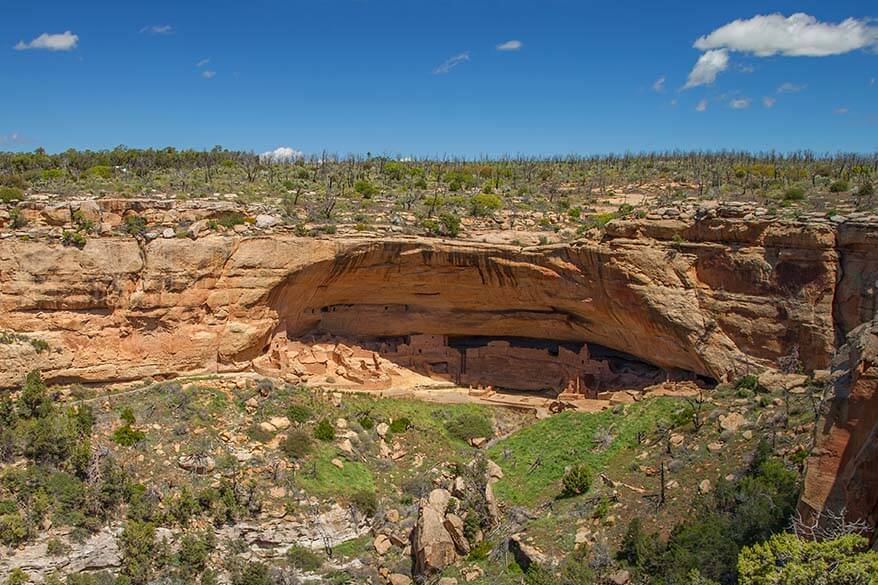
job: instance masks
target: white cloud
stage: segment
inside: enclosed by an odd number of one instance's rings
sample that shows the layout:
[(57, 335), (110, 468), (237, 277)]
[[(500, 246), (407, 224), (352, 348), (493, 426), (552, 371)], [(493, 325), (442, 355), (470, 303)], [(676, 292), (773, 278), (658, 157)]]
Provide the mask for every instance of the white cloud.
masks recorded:
[(849, 109), (846, 107), (839, 107), (834, 110), (834, 113), (841, 115), (843, 115), (849, 113)]
[(771, 108), (775, 105), (777, 100), (775, 98), (766, 96), (762, 98), (762, 103), (765, 108)]
[(469, 61), (470, 57), (468, 52), (463, 52), (448, 59), (433, 71), (433, 75), (443, 75), (448, 73), (453, 69), (462, 63)]
[(304, 158), (303, 152), (289, 147), (279, 147), (274, 150), (264, 152), (259, 155), (260, 160), (266, 162), (279, 163), (302, 159)]
[(796, 93), (804, 90), (808, 86), (803, 84), (799, 85), (789, 82), (785, 82), (777, 88), (777, 93)]
[(13, 48), (18, 51), (37, 49), (42, 49), (52, 51), (68, 51), (77, 47), (79, 37), (70, 31), (65, 31), (64, 33), (52, 34), (44, 33), (29, 42), (19, 41)]
[(6, 135), (0, 135), (0, 145), (6, 146), (7, 145), (16, 145), (23, 144), (26, 142), (24, 138), (20, 134), (16, 132), (11, 133)]
[(518, 40), (509, 40), (509, 41), (499, 44), (496, 47), (497, 50), (502, 51), (515, 51), (519, 50), (523, 47), (523, 43)]
[(661, 76), (653, 83), (652, 87), (653, 91), (658, 92), (663, 92), (665, 88), (666, 76)]
[(871, 78), (870, 81), (869, 85), (872, 87), (874, 87), (876, 84), (876, 78)]
[(204, 58), (196, 63), (196, 68), (200, 68), (210, 63), (211, 59), (209, 58)]
[(733, 109), (744, 109), (750, 106), (750, 99), (745, 97), (746, 98), (740, 98), (734, 99), (729, 102), (729, 106)]
[(849, 18), (838, 24), (818, 21), (815, 17), (802, 13), (796, 13), (788, 17), (776, 13), (767, 15), (758, 15), (746, 20), (739, 19), (727, 24), (696, 40), (694, 47), (704, 51), (720, 49), (754, 54), (761, 57), (776, 55), (816, 57), (841, 54), (878, 45), (878, 27), (871, 26), (870, 20)]
[(206, 79), (211, 79), (215, 77), (216, 75), (216, 71), (207, 69), (201, 72), (201, 76)]
[(168, 35), (173, 33), (175, 31), (171, 25), (151, 25), (149, 26), (145, 26), (140, 30), (140, 34), (147, 33), (154, 35)]
[(701, 99), (697, 104), (695, 108), (695, 110), (699, 112), (703, 112), (707, 110), (708, 106), (708, 101), (705, 99)]
[(715, 81), (716, 76), (727, 68), (729, 59), (726, 49), (710, 50), (701, 55), (689, 75), (684, 89), (695, 87), (700, 85), (711, 84)]

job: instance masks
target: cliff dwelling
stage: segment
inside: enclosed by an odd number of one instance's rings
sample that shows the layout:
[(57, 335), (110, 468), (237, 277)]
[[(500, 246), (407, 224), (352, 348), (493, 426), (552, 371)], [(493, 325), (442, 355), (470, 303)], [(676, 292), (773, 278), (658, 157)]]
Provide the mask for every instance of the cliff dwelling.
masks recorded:
[[(619, 390), (637, 390), (669, 380), (696, 380), (699, 376), (682, 370), (661, 368), (629, 354), (582, 340), (545, 338), (520, 335), (489, 335), (492, 326), (503, 325), (499, 319), (488, 316), (473, 328), (478, 334), (468, 334), (458, 321), (464, 316), (460, 311), (452, 318), (443, 319), (443, 313), (405, 305), (349, 305), (345, 304), (309, 309), (288, 329), (284, 326), (272, 337), (264, 355), (254, 360), (254, 367), (264, 374), (290, 379), (328, 382), (368, 390), (377, 390), (424, 385), (437, 381), (474, 389), (495, 389), (553, 397), (598, 399), (605, 392)], [(414, 318), (430, 332), (404, 331)], [(300, 331), (302, 320), (311, 326), (307, 332)], [(549, 320), (559, 317), (546, 315)]]

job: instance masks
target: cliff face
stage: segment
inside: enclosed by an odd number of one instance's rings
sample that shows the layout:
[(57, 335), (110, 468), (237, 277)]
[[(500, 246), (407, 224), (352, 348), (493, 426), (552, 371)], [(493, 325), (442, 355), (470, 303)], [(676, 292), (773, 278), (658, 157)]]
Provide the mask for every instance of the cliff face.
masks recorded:
[(878, 526), (878, 418), (878, 320), (859, 326), (849, 334), (847, 343), (840, 349), (833, 365), (833, 384), (828, 412), (818, 425), (816, 446), (808, 460), (805, 484), (799, 510), (811, 524), (819, 514), (819, 525), (832, 529), (833, 515), (843, 513), (848, 522), (864, 520), (873, 528)]
[(25, 340), (0, 344), (0, 387), (17, 386), (28, 370), (39, 367), (50, 380), (107, 381), (186, 373), (242, 369), (267, 350), (272, 335), (283, 330), (291, 338), (317, 331), (350, 337), (379, 337), (424, 334), (497, 337), (506, 336), (595, 343), (633, 355), (663, 368), (684, 370), (719, 379), (766, 365), (797, 348), (806, 368), (827, 367), (839, 335), (861, 323), (874, 308), (878, 253), (871, 234), (851, 227), (840, 233), (830, 225), (715, 218), (701, 221), (637, 220), (611, 223), (604, 239), (533, 248), (414, 238), (378, 239), (310, 239), (281, 234), (250, 238), (211, 236), (195, 240), (159, 238), (144, 244), (129, 238), (92, 238), (83, 249), (8, 238), (0, 241), (0, 329), (47, 341), (50, 349), (40, 352)]

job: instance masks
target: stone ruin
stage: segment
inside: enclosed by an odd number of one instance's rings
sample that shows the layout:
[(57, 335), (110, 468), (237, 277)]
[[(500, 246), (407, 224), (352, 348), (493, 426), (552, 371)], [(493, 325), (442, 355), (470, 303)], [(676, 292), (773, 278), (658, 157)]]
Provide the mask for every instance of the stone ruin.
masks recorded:
[(313, 381), (350, 385), (365, 391), (387, 390), (411, 382), (414, 374), (473, 388), (500, 388), (512, 390), (558, 394), (563, 398), (597, 398), (602, 391), (617, 386), (636, 386), (654, 382), (653, 378), (631, 373), (615, 373), (608, 360), (592, 358), (587, 344), (559, 344), (534, 340), (463, 338), (423, 334), (347, 343), (329, 336), (292, 341), (283, 330), (274, 336), (266, 354), (253, 361), (254, 369), (263, 374), (280, 377), (294, 383)]

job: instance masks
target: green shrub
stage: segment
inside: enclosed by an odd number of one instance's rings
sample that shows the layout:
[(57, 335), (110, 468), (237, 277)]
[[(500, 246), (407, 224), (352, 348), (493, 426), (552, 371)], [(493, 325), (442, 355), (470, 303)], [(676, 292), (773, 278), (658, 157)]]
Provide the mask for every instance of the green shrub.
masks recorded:
[(829, 187), (829, 191), (833, 193), (838, 193), (848, 191), (849, 187), (848, 182), (844, 180), (833, 181)]
[(482, 437), (490, 439), (494, 434), (491, 422), (484, 415), (473, 413), (463, 413), (445, 424), (446, 429), (451, 436), (467, 443), (473, 439)]
[(584, 464), (578, 464), (571, 467), (564, 476), (562, 480), (563, 488), (563, 494), (567, 496), (572, 496), (584, 494), (589, 490), (592, 480), (592, 476), (588, 467)]
[(18, 398), (16, 411), (18, 416), (22, 418), (39, 418), (48, 416), (52, 412), (53, 404), (51, 399), (48, 395), (39, 370), (33, 370), (26, 375), (24, 385)]
[(857, 195), (861, 197), (868, 197), (874, 195), (874, 185), (870, 182), (866, 182), (861, 185), (857, 191)]
[(389, 430), (395, 434), (403, 433), (413, 426), (410, 419), (406, 417), (398, 417), (400, 418), (393, 419), (389, 426)]
[(125, 424), (115, 429), (112, 436), (114, 442), (121, 446), (130, 447), (144, 440), (146, 435), (143, 431), (134, 428), (129, 424)]
[(741, 585), (768, 585), (781, 584), (800, 585), (811, 584), (820, 585), (867, 584), (875, 583), (878, 575), (878, 552), (870, 551), (867, 538), (857, 535), (848, 535), (832, 540), (819, 542), (801, 540), (792, 534), (785, 533), (773, 536), (769, 541), (742, 549), (738, 559), (738, 566)]
[(357, 421), (360, 426), (365, 430), (371, 430), (375, 425), (374, 419), (367, 413), (362, 415), (358, 417)]
[(783, 200), (788, 201), (799, 201), (805, 199), (805, 192), (804, 188), (797, 186), (793, 186), (786, 189), (783, 195)]
[(312, 450), (312, 440), (308, 433), (302, 430), (292, 430), (288, 432), (286, 437), (280, 447), (290, 460), (300, 460), (305, 458)]
[(373, 491), (359, 491), (353, 494), (350, 499), (351, 504), (355, 506), (361, 513), (368, 517), (372, 517), (377, 512), (378, 504), (377, 496)]
[(460, 218), (457, 214), (450, 212), (445, 212), (440, 214), (439, 219), (444, 235), (451, 237), (457, 237), (460, 232), (460, 226), (461, 222)]
[(480, 193), (471, 197), (470, 204), (470, 210), (472, 215), (478, 217), (483, 217), (491, 215), (502, 207), (502, 199), (497, 195), (485, 193)]
[(325, 442), (332, 442), (335, 438), (335, 430), (331, 423), (327, 419), (323, 419), (315, 426), (314, 435), (318, 440)]
[(370, 198), (378, 192), (377, 188), (368, 181), (369, 180), (361, 179), (355, 182), (354, 187), (355, 191), (367, 199)]
[(269, 568), (264, 564), (257, 562), (249, 562), (242, 570), (233, 575), (232, 580), (232, 585), (276, 585), (270, 574)]
[(231, 211), (220, 214), (215, 220), (216, 224), (229, 229), (237, 225), (241, 225), (246, 223), (246, 216), (239, 212)]
[(288, 563), (292, 566), (302, 571), (309, 572), (314, 572), (320, 569), (323, 565), (323, 560), (321, 556), (309, 549), (305, 547), (297, 545), (293, 545), (288, 550), (285, 556)]
[(751, 374), (742, 377), (735, 382), (735, 389), (739, 391), (742, 390), (747, 390), (753, 392), (765, 392), (766, 390), (758, 381), (758, 377)]
[(110, 179), (113, 175), (113, 171), (112, 167), (105, 165), (97, 165), (90, 168), (85, 173), (90, 176), (105, 179)]
[(291, 404), (286, 410), (286, 415), (291, 421), (302, 424), (308, 421), (312, 416), (312, 411), (308, 406), (297, 404)]
[(0, 543), (12, 547), (16, 547), (26, 540), (28, 533), (27, 526), (23, 518), (17, 513), (13, 513), (0, 516)]
[(22, 569), (17, 567), (11, 571), (6, 579), (5, 585), (24, 585), (31, 582), (28, 574)]
[(70, 549), (70, 547), (63, 543), (60, 538), (54, 536), (46, 542), (46, 554), (52, 557), (59, 557), (66, 554)]
[(125, 233), (134, 236), (139, 236), (146, 232), (146, 220), (142, 217), (135, 214), (126, 215), (124, 219), (122, 228)]
[(5, 203), (10, 203), (16, 201), (20, 201), (24, 199), (24, 193), (22, 189), (15, 187), (0, 187), (0, 202)]
[(471, 547), (467, 560), (476, 562), (486, 560), (492, 549), (492, 544), (487, 540), (483, 540)]
[(133, 410), (129, 407), (125, 407), (120, 414), (120, 420), (124, 423), (130, 425), (135, 424), (136, 420)]
[(153, 524), (130, 521), (125, 524), (119, 539), (119, 546), (122, 559), (121, 574), (129, 579), (133, 585), (143, 585), (148, 583), (153, 573), (153, 563), (157, 550), (155, 530)]
[(194, 531), (187, 532), (181, 539), (177, 554), (178, 563), (181, 569), (185, 574), (194, 575), (202, 573), (205, 569), (210, 555), (216, 545), (216, 539), (213, 531), (209, 529), (202, 532)]

